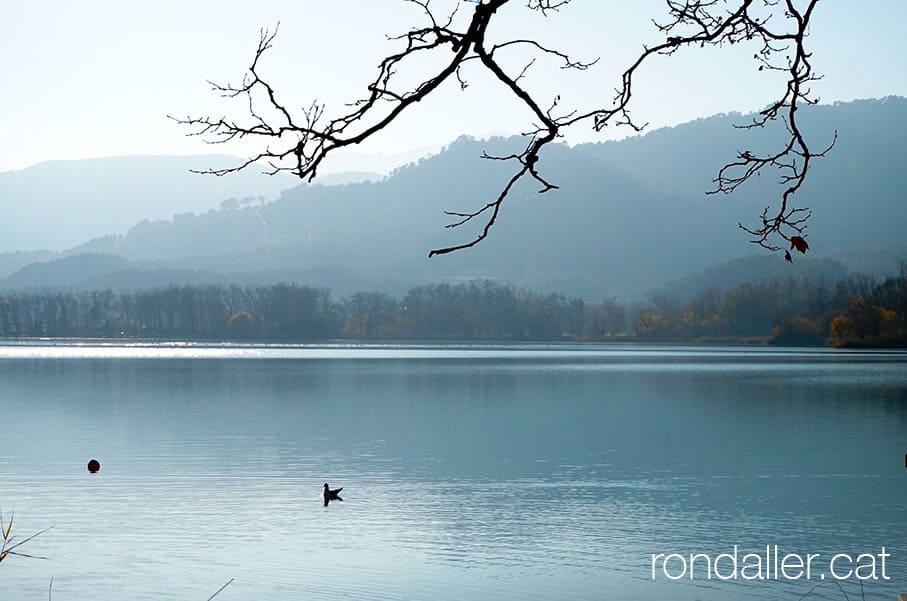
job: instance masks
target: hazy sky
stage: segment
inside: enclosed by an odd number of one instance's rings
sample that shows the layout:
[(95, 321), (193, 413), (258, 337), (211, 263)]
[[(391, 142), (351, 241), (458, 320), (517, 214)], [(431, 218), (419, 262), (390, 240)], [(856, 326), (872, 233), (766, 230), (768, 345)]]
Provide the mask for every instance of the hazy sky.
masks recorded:
[[(251, 59), (260, 28), (280, 23), (280, 34), (260, 70), (273, 81), (287, 105), (300, 107), (315, 98), (328, 102), (329, 113), (362, 95), (381, 55), (398, 47), (385, 34), (403, 32), (422, 17), (417, 8), (400, 0), (120, 1), (37, 1), (4, 3), (0, 21), (0, 58), (4, 80), (0, 116), (0, 171), (22, 168), (44, 160), (137, 154), (243, 153), (243, 147), (211, 147), (184, 135), (185, 130), (165, 118), (167, 114), (231, 114), (233, 108), (208, 90), (206, 79), (238, 82)], [(552, 63), (538, 62), (527, 78), (544, 99), (561, 93), (563, 105), (589, 109), (609, 102), (620, 71), (638, 54), (643, 43), (661, 40), (650, 20), (664, 15), (663, 0), (575, 0), (560, 12), (546, 18), (524, 8), (523, 0), (516, 0), (500, 12), (492, 34), (495, 39), (532, 36), (581, 58), (602, 57), (598, 66), (583, 73), (561, 71)], [(907, 0), (822, 0), (817, 8), (810, 40), (816, 69), (826, 77), (814, 87), (823, 102), (907, 93), (907, 35)], [(752, 60), (753, 47), (716, 50), (689, 50), (646, 68), (637, 83), (634, 115), (653, 126), (669, 125), (720, 112), (755, 110), (768, 103), (779, 88), (776, 76), (758, 72)], [(446, 143), (462, 134), (480, 135), (517, 133), (527, 127), (527, 114), (501, 91), (500, 85), (475, 71), (465, 94), (452, 81), (435, 99), (420, 104), (405, 119), (348, 158), (326, 169), (383, 167), (367, 155), (393, 154)], [(624, 135), (621, 130), (596, 134), (585, 127), (572, 132), (567, 141), (574, 142)], [(457, 0), (433, 0), (441, 10)], [(514, 55), (516, 69), (522, 57)]]

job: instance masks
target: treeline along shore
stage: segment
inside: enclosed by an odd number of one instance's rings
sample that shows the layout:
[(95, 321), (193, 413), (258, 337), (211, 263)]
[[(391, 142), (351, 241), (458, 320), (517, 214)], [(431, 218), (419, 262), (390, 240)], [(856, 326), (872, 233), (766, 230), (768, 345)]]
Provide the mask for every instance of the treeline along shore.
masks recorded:
[(339, 339), (378, 340), (592, 341), (615, 340), (682, 342), (740, 342), (800, 345), (907, 347), (907, 264), (897, 274), (882, 281), (859, 275), (835, 281), (788, 279), (741, 285), (728, 290), (707, 289), (685, 300), (658, 293), (647, 303), (626, 304), (613, 300), (590, 302), (557, 294), (544, 294), (484, 280), (453, 284), (433, 284), (412, 288), (400, 299), (377, 292), (360, 292), (335, 301), (327, 289), (293, 284), (258, 286), (218, 285), (173, 287), (142, 291), (36, 291), (0, 292), (0, 336), (7, 338), (119, 338), (258, 341), (313, 341)]

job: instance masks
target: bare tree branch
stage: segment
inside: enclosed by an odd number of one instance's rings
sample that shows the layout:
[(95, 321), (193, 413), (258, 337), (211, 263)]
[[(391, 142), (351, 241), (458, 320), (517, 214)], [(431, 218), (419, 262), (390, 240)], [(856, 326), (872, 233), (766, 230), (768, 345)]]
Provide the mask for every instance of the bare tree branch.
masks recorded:
[[(484, 158), (515, 162), (516, 168), (497, 195), (474, 211), (449, 211), (445, 214), (457, 218), (445, 227), (456, 228), (480, 217), (486, 221), (479, 234), (469, 242), (429, 251), (429, 257), (472, 247), (486, 238), (510, 192), (519, 181), (527, 177), (539, 183), (541, 193), (558, 187), (541, 176), (538, 167), (541, 150), (571, 127), (586, 122), (598, 132), (608, 125), (627, 126), (638, 132), (647, 126), (633, 121), (630, 111), (634, 79), (641, 68), (659, 56), (670, 56), (682, 48), (750, 44), (756, 47), (754, 58), (760, 69), (786, 73), (787, 82), (777, 99), (741, 128), (763, 127), (780, 118), (789, 138), (776, 152), (760, 155), (746, 149), (718, 171), (711, 194), (734, 192), (740, 185), (767, 169), (777, 170), (783, 191), (779, 200), (765, 208), (757, 226), (738, 225), (759, 245), (774, 252), (781, 249), (781, 241), (804, 253), (808, 247), (804, 234), (810, 210), (793, 206), (791, 197), (802, 187), (813, 158), (824, 156), (834, 145), (837, 134), (822, 151), (812, 151), (800, 129), (796, 113), (801, 106), (817, 103), (808, 85), (819, 78), (813, 71), (806, 42), (813, 12), (819, 0), (666, 0), (667, 18), (653, 23), (664, 40), (643, 50), (624, 72), (610, 104), (587, 112), (569, 111), (559, 116), (553, 115), (561, 98), (556, 94), (547, 110), (521, 84), (539, 55), (560, 59), (563, 69), (587, 70), (599, 60), (581, 61), (529, 38), (490, 43), (486, 40), (489, 24), (507, 0), (470, 0), (472, 14), (464, 30), (455, 28), (457, 9), (445, 19), (437, 19), (428, 0), (402, 0), (419, 8), (426, 23), (392, 39), (402, 43), (402, 49), (380, 60), (377, 77), (366, 87), (367, 95), (349, 105), (350, 111), (328, 119), (325, 105), (315, 101), (295, 117), (279, 99), (273, 86), (259, 75), (259, 59), (271, 48), (277, 31), (262, 30), (250, 69), (239, 86), (211, 84), (214, 91), (228, 98), (245, 97), (250, 120), (245, 124), (224, 118), (197, 117), (173, 118), (190, 129), (189, 135), (199, 135), (216, 144), (247, 138), (260, 139), (265, 148), (238, 166), (204, 171), (215, 175), (225, 175), (265, 162), (271, 175), (285, 170), (311, 182), (325, 157), (343, 147), (361, 143), (392, 124), (408, 108), (426, 98), (452, 76), (463, 90), (468, 86), (461, 70), (466, 63), (477, 63), (508, 89), (515, 101), (529, 109), (537, 122), (525, 135), (528, 140), (522, 153)], [(428, 54), (443, 56), (448, 56), (441, 68), (426, 75), (417, 86), (399, 87), (397, 73), (414, 56)], [(531, 53), (520, 72), (510, 75), (495, 55), (517, 47)], [(545, 16), (564, 7), (571, 0), (528, 0), (526, 7)], [(264, 109), (275, 117), (264, 118)]]

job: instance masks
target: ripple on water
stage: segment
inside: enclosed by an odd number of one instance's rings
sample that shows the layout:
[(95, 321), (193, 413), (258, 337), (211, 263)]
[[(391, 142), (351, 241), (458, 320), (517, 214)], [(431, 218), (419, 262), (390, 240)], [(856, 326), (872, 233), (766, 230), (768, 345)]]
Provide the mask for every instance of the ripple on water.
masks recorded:
[[(907, 553), (903, 443), (907, 438), (907, 355), (772, 350), (540, 345), (257, 347), (178, 345), (0, 346), (0, 412), (7, 442), (0, 451), (1, 507), (15, 512), (17, 533), (55, 526), (29, 546), (49, 561), (15, 560), (15, 571), (4, 568), (0, 600), (22, 601), (45, 598), (53, 575), (55, 599), (205, 599), (229, 578), (236, 578), (223, 599), (460, 599), (477, 595), (506, 599), (794, 599), (806, 592), (803, 583), (650, 582), (648, 556), (658, 552), (726, 552), (736, 543), (753, 549), (776, 543), (796, 551), (827, 553), (886, 546), (898, 557)], [(344, 487), (344, 501), (322, 507), (321, 483)], [(84, 462), (95, 455), (104, 464), (99, 475), (87, 475)], [(867, 598), (893, 598), (892, 588), (874, 587)], [(841, 598), (835, 591), (821, 590), (817, 598)]]

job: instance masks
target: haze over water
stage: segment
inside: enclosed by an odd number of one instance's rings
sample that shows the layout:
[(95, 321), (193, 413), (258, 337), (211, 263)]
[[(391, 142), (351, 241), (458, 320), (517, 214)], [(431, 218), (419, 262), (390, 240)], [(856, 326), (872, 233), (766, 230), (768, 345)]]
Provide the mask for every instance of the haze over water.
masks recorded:
[[(22, 549), (50, 559), (10, 558), (3, 564), (0, 600), (44, 599), (52, 576), (54, 600), (205, 599), (231, 577), (236, 578), (218, 599), (462, 599), (475, 594), (500, 599), (797, 599), (817, 582), (651, 581), (650, 555), (656, 553), (763, 551), (767, 544), (806, 555), (889, 551), (888, 582), (867, 582), (866, 599), (891, 599), (907, 586), (907, 487), (907, 353), (582, 345), (269, 347), (169, 345), (29, 345), (0, 346), (0, 508), (16, 512), (14, 531), (20, 536), (54, 526)], [(324, 481), (343, 489), (344, 500), (323, 508), (319, 494)], [(93, 456), (102, 461), (101, 473), (89, 476), (84, 465)], [(841, 592), (824, 586), (813, 597), (841, 599)], [(859, 599), (859, 588), (849, 581), (844, 588)]]

